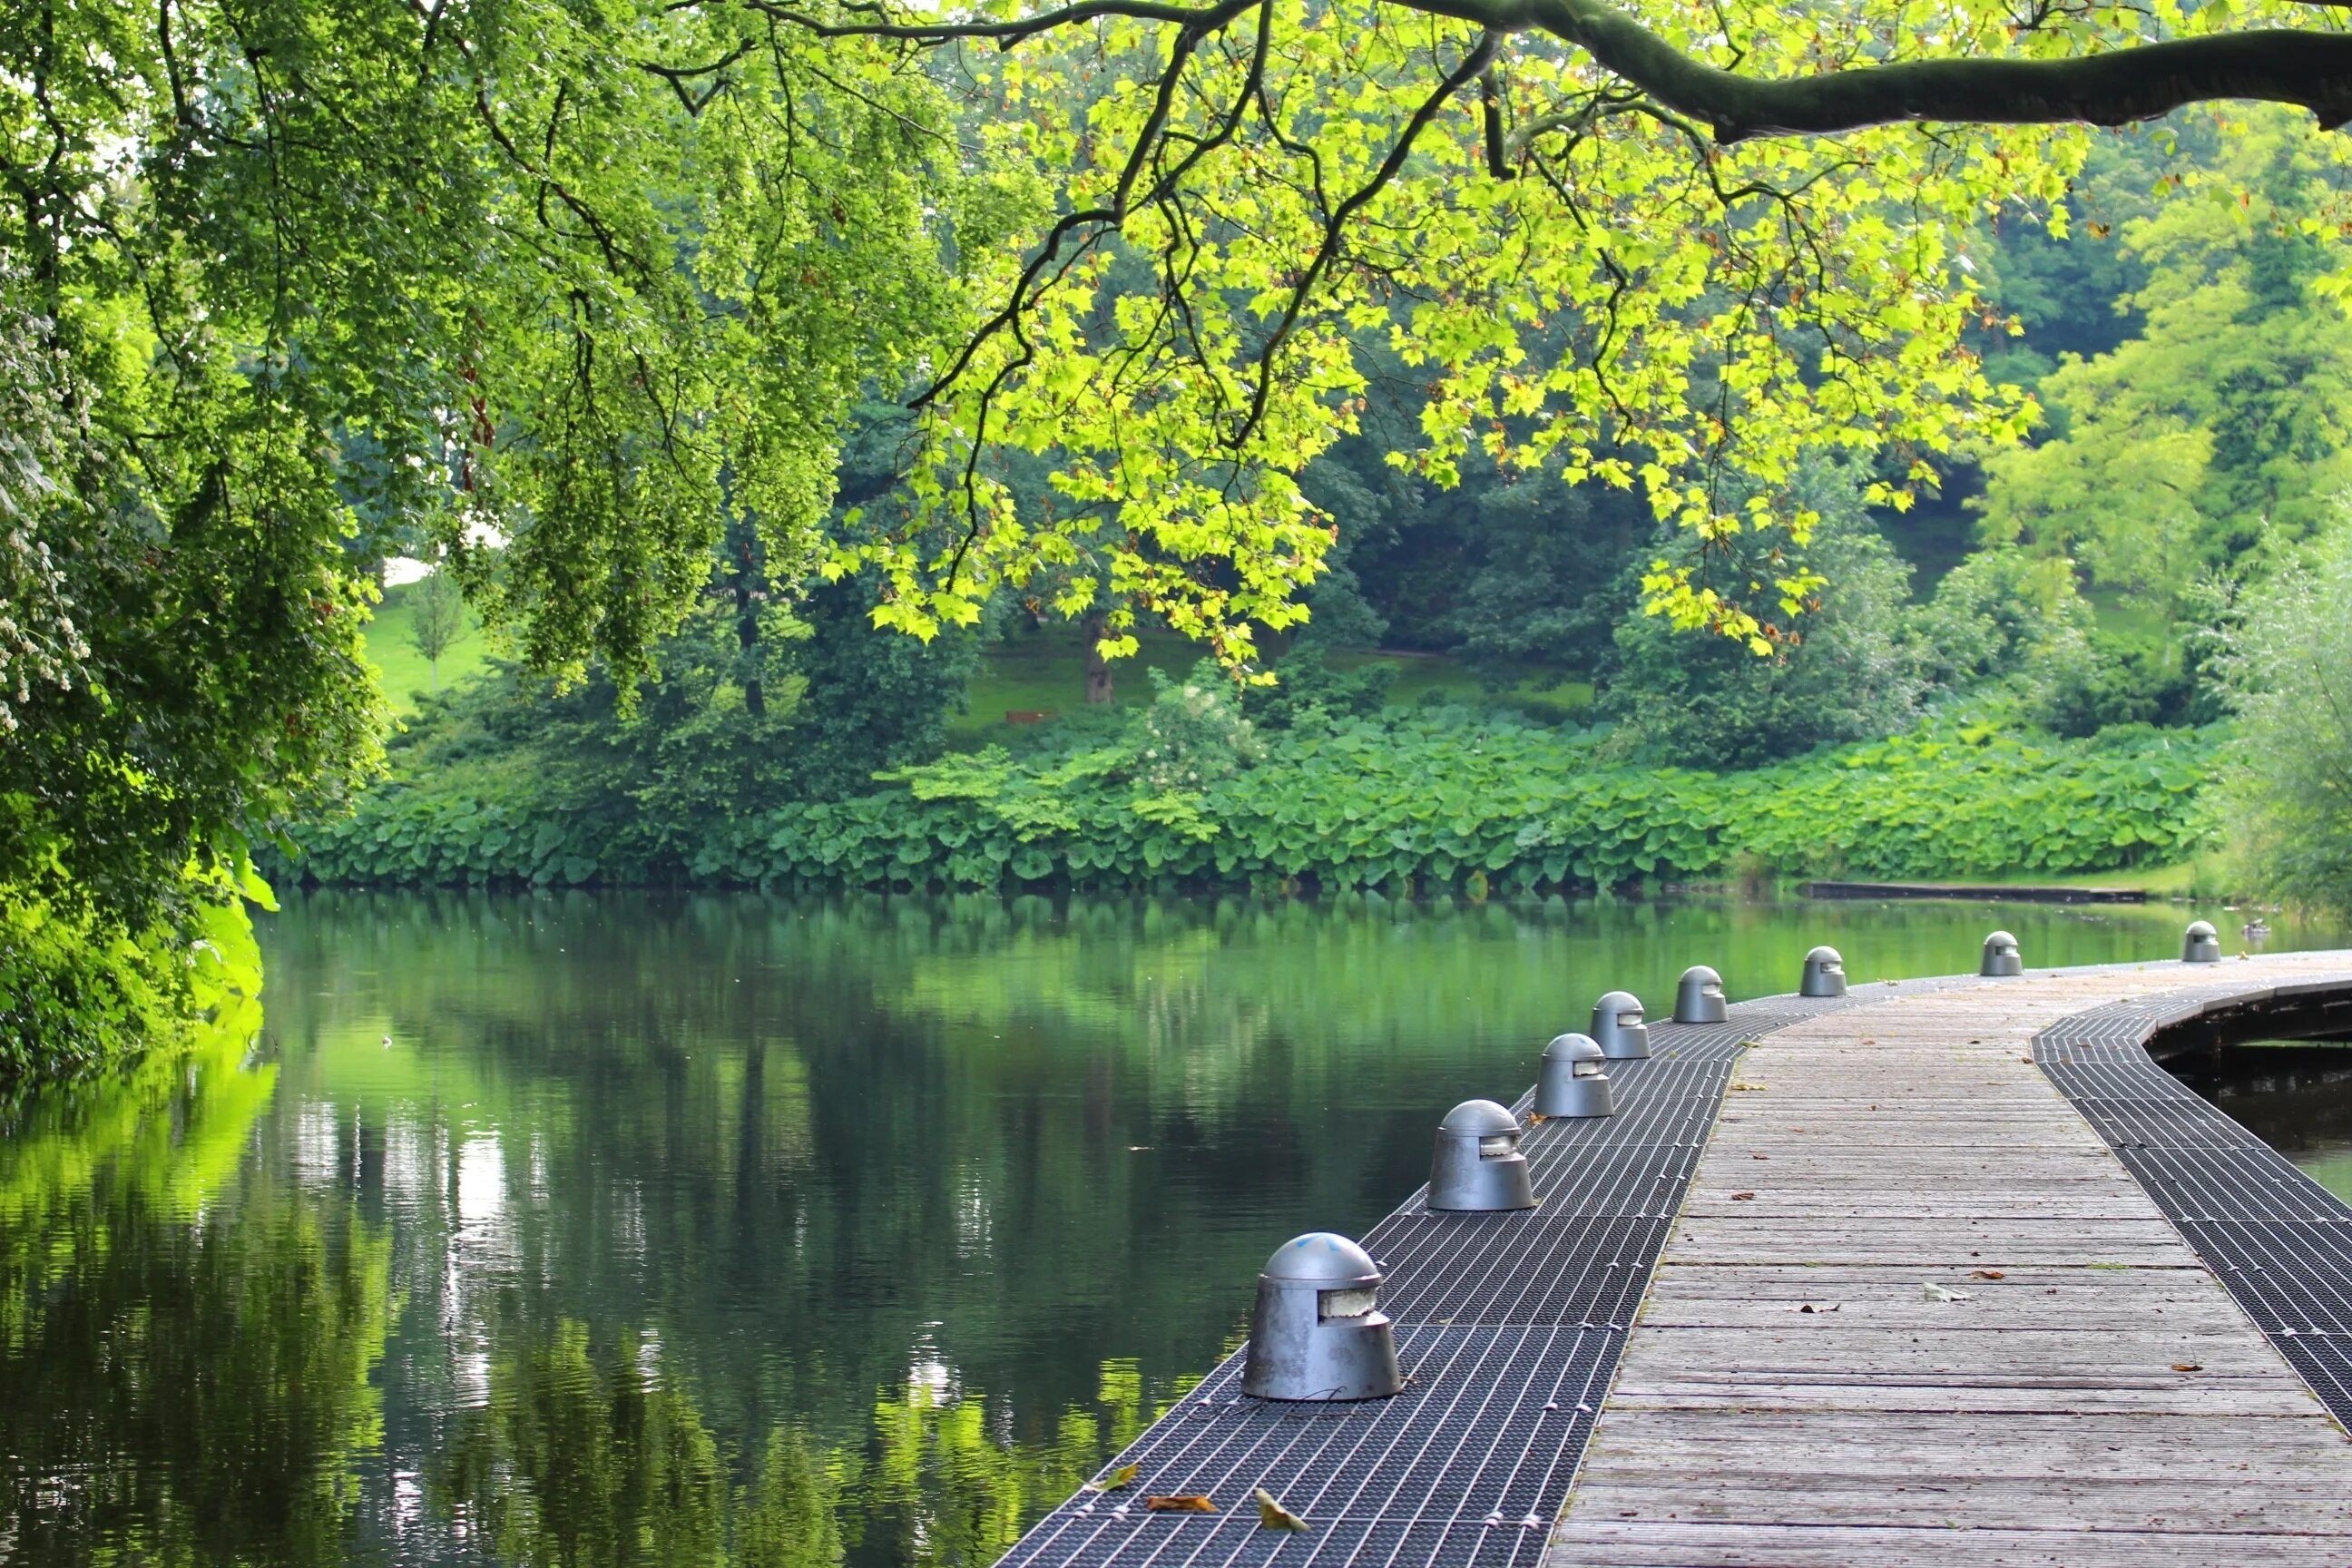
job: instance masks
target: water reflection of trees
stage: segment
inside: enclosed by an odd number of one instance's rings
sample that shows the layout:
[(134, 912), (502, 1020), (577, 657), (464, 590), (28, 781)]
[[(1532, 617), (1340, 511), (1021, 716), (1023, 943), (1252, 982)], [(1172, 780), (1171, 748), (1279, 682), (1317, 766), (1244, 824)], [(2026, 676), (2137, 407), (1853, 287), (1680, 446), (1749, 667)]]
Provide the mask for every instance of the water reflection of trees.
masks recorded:
[(827, 1452), (791, 1426), (772, 1429), (749, 1463), (731, 1466), (694, 1391), (670, 1373), (659, 1344), (640, 1335), (599, 1343), (585, 1324), (563, 1321), (541, 1336), (523, 1331), (492, 1358), (486, 1403), (462, 1415), (429, 1473), (430, 1499), (452, 1521), (462, 1550), (530, 1568), (829, 1568), (845, 1557), (924, 1568), (987, 1563), (1010, 1545), (1028, 1521), (1090, 1474), (1106, 1445), (1126, 1443), (1152, 1415), (1131, 1363), (1102, 1367), (1104, 1410), (1061, 1412), (1045, 1441), (1010, 1444), (992, 1427), (985, 1400), (939, 1398), (919, 1384), (876, 1406), (866, 1439)]
[(149, 1063), (128, 1079), (39, 1098), (0, 1141), (0, 1535), (13, 1536), (11, 1563), (330, 1563), (347, 1557), (359, 1491), (358, 1462), (380, 1445), (380, 1397), (370, 1380), (383, 1353), (387, 1312), (385, 1244), (345, 1205), (313, 1204), (296, 1193), (243, 1188), (234, 1175), (271, 1093), (271, 1073), (242, 1066), (243, 1042), (220, 1041), (185, 1058)]
[[(1662, 996), (1681, 963), (1703, 957), (1745, 991), (1788, 984), (1822, 915), (1736, 906), (1426, 908), (1218, 902), (448, 896), (295, 900), (269, 936), (281, 988), (269, 1030), (294, 1096), (334, 1110), (315, 1163), (394, 1235), (394, 1286), (411, 1325), (395, 1332), (392, 1447), (426, 1468), (447, 1551), (519, 1561), (637, 1561), (672, 1540), (759, 1562), (780, 1497), (832, 1497), (851, 1565), (984, 1562), (1091, 1470), (1218, 1353), (1272, 1243), (1306, 1224), (1369, 1223), (1420, 1177), (1433, 1116), (1454, 1098), (1516, 1087), (1538, 1041), (1608, 981)], [(1972, 961), (1980, 910), (1843, 911), (1873, 926), (1855, 968), (1928, 970)], [(2032, 915), (2021, 929), (2040, 963), (2122, 956), (2143, 934)]]

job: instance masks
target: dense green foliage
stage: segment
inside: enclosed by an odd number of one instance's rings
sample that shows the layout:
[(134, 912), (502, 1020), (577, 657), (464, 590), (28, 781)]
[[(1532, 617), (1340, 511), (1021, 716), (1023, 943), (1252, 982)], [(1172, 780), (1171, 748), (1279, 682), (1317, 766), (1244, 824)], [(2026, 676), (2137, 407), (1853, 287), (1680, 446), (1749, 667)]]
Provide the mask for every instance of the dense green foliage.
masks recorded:
[(2252, 600), (2226, 665), (2241, 713), (2239, 736), (2231, 750), (2224, 796), (2244, 874), (2259, 885), (2294, 900), (2337, 910), (2352, 909), (2352, 527), (2338, 525), (2311, 554), (2279, 574), (2264, 594)]
[[(260, 963), (247, 910), (230, 887), (215, 885), (192, 896), (181, 918), (131, 930), (84, 910), (0, 895), (0, 1090), (13, 1090), (37, 1077), (78, 1072), (159, 1046), (174, 1047), (218, 1037), (247, 1042), (259, 1024)], [(273, 907), (268, 889), (247, 869), (241, 891), (253, 901)]]
[[(557, 825), (565, 847), (547, 854), (557, 867), (584, 857), (634, 881), (662, 876), (690, 859), (715, 825), (758, 815), (786, 802), (856, 792), (877, 769), (929, 759), (940, 751), (945, 719), (969, 670), (969, 638), (949, 637), (928, 644), (867, 625), (854, 584), (819, 589), (793, 614), (762, 616), (768, 633), (746, 649), (730, 605), (717, 599), (696, 610), (656, 653), (660, 676), (624, 705), (621, 688), (601, 674), (566, 690), (512, 664), (425, 704), (391, 745), (392, 782), (361, 799), (362, 818), (375, 802), (423, 790), (437, 799), (470, 798), (495, 805), (502, 821)], [(331, 820), (297, 830), (305, 843), (340, 827)]]
[[(368, 0), (172, 0), (159, 8), (99, 1), (0, 16), (0, 906), (13, 931), (61, 921), (43, 942), (11, 938), (8, 963), (27, 992), (16, 1023), (45, 1031), (87, 1013), (89, 1026), (22, 1047), (44, 1060), (86, 1059), (98, 1036), (135, 1039), (123, 1002), (77, 952), (183, 950), (199, 938), (256, 838), (347, 795), (374, 764), (382, 714), (359, 647), (375, 556), (389, 545), (437, 545), (540, 668), (575, 669), (593, 655), (629, 681), (698, 596), (729, 522), (760, 529), (796, 576), (815, 552), (842, 414), (866, 380), (896, 385), (963, 317), (936, 226), (985, 250), (1007, 196), (972, 177), (942, 134), (946, 99), (920, 73), (881, 74), (852, 92), (831, 91), (835, 56), (807, 37), (779, 38), (748, 12), (607, 11), (527, 0), (416, 14)], [(667, 55), (707, 60), (735, 51), (723, 92), (648, 68)]]
[(1106, 887), (1297, 884), (1499, 891), (1706, 875), (1743, 859), (1779, 871), (1929, 877), (2099, 869), (2175, 858), (2203, 840), (2207, 826), (2196, 802), (2216, 744), (2202, 735), (2125, 730), (2092, 742), (2034, 743), (1989, 724), (1945, 725), (1746, 773), (1717, 774), (1610, 763), (1600, 737), (1445, 708), (1252, 733), (1212, 677), (1171, 689), (1116, 739), (1016, 758), (996, 749), (903, 771), (897, 788), (710, 822), (700, 839), (654, 856), (601, 826), (418, 783), (370, 795), (354, 816), (313, 827), (296, 871), (315, 880), (416, 885), (667, 880), (782, 887)]
[(2176, 173), (2185, 193), (2124, 224), (2121, 243), (2146, 276), (2118, 300), (2145, 319), (2139, 331), (2092, 358), (2069, 357), (2038, 384), (2053, 414), (2050, 438), (1992, 458), (1984, 515), (1986, 535), (2074, 557), (2095, 580), (2168, 602), (2208, 570), (2233, 568), (2255, 552), (2309, 535), (2352, 473), (2352, 329), (2331, 276), (2338, 258), (2332, 245), (2347, 182), (2340, 162), (2310, 144), (2287, 117), (2260, 112), (2247, 132), (2218, 141), (2202, 122), (2191, 124), (2215, 150)]
[(1860, 479), (1847, 468), (1811, 465), (1798, 490), (1821, 519), (1805, 544), (1790, 552), (1790, 566), (1824, 582), (1798, 615), (1785, 612), (1761, 618), (1775, 651), (1760, 658), (1744, 645), (1677, 634), (1659, 617), (1629, 612), (1614, 630), (1619, 660), (1603, 710), (1624, 720), (1647, 750), (1666, 762), (1722, 768), (1753, 767), (1823, 745), (1883, 737), (1907, 727), (1924, 692), (1919, 653), (1905, 634), (1909, 609), (1908, 573), (1884, 541), (1862, 506)]

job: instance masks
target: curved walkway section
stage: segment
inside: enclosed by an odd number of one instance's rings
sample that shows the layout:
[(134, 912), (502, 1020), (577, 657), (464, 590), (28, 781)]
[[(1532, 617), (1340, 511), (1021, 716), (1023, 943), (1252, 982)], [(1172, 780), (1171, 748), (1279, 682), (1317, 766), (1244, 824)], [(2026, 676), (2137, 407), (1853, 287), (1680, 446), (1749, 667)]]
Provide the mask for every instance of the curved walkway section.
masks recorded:
[[(1764, 1037), (1739, 1063), (1543, 1561), (1546, 1568), (1650, 1564), (2344, 1564), (2352, 1562), (2352, 1441), (2117, 1155), (2115, 1121), (2104, 1138), (2035, 1064), (2036, 1041), (2075, 1015), (2125, 1006), (2139, 1020), (2084, 1037), (2134, 1050), (2157, 1026), (2223, 994), (2352, 979), (2352, 954), (2271, 957), (2231, 965), (2076, 971), (1906, 994), (1791, 1023)], [(2134, 1078), (2140, 1126), (2192, 1120), (2158, 1107), (2154, 1079)]]
[(2352, 1207), (2158, 1066), (2148, 1047), (2184, 1034), (2204, 1034), (2218, 1018), (2238, 1022), (2240, 1036), (2259, 1033), (2242, 1022), (2246, 1014), (2297, 1017), (2344, 1012), (2352, 986), (2339, 978), (2252, 987), (2245, 983), (2116, 1005), (2068, 1018), (2035, 1037), (2035, 1059), (2115, 1152), (2254, 1323), (2339, 1421), (2352, 1421)]

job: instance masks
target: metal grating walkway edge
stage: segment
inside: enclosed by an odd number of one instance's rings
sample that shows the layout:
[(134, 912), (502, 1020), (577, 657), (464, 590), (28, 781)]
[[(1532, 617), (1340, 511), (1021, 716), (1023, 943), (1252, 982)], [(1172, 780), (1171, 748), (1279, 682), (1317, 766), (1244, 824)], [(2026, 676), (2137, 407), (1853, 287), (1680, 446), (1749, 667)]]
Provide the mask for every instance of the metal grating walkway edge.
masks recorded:
[(2352, 973), (2285, 985), (2225, 983), (2108, 1005), (2067, 1017), (2033, 1037), (2035, 1063), (2104, 1140), (2254, 1323), (2337, 1420), (2352, 1426), (2352, 1208), (2158, 1065), (2147, 1047), (2167, 1029), (2193, 1024), (2210, 1012), (2325, 996), (2352, 998)]
[[(1533, 1568), (1578, 1468), (1632, 1324), (1745, 1045), (1794, 1023), (1893, 997), (1980, 984), (1972, 976), (1861, 985), (1843, 999), (1771, 997), (1734, 1005), (1724, 1026), (1652, 1025), (1653, 1058), (1610, 1063), (1619, 1113), (1607, 1121), (1542, 1122), (1523, 1140), (1540, 1205), (1518, 1215), (1432, 1214), (1423, 1187), (1360, 1239), (1385, 1270), (1381, 1307), (1393, 1320), (1409, 1387), (1396, 1398), (1349, 1405), (1291, 1405), (1244, 1398), (1238, 1390), (1244, 1352), (1230, 1356), (1108, 1467), (1138, 1466), (1137, 1483), (1116, 1493), (1080, 1492), (1051, 1510), (1002, 1560), (1003, 1568), (1223, 1568), (1269, 1562), (1385, 1568)], [(1260, 1531), (1252, 1492), (1261, 1485), (1314, 1523), (1305, 1536)], [(1145, 1494), (1206, 1494), (1222, 1511), (1213, 1515), (1148, 1512)], [(1245, 1308), (1250, 1281), (1233, 1281), (1237, 1313)]]

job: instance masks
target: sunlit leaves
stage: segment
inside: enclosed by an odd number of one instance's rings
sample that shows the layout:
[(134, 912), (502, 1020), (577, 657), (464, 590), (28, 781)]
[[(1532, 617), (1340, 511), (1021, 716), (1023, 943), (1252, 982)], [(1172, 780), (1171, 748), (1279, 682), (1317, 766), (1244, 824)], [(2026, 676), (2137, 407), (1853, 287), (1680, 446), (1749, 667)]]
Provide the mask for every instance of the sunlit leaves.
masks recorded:
[[(1757, 140), (1725, 148), (1540, 34), (1501, 39), (1494, 66), (1508, 180), (1491, 176), (1477, 92), (1443, 89), (1481, 46), (1478, 30), (1378, 0), (1275, 0), (1192, 33), (1121, 17), (1045, 31), (1003, 54), (959, 59), (1019, 126), (1003, 143), (1057, 184), (1063, 223), (1045, 248), (970, 257), (972, 287), (1006, 311), (933, 400), (928, 529), (860, 548), (893, 582), (883, 619), (919, 633), (970, 620), (990, 590), (1054, 567), (1212, 641), (1230, 662), (1251, 657), (1250, 625), (1287, 626), (1330, 538), (1291, 478), (1354, 424), (1374, 349), (1397, 354), (1426, 391), (1422, 445), (1396, 460), (1446, 483), (1474, 445), (1504, 467), (1637, 489), (1691, 543), (1651, 575), (1652, 605), (1681, 625), (1757, 638), (1758, 617), (1739, 595), (1698, 586), (1710, 555), (1757, 563), (1809, 527), (1788, 488), (1800, 455), (1826, 447), (1887, 459), (1881, 500), (1898, 506), (1952, 454), (2011, 439), (2031, 417), (2023, 396), (1988, 381), (1961, 334), (1984, 310), (1962, 256), (1963, 238), (1988, 215), (2045, 211), (2081, 157), (2082, 137), (2044, 128), (1942, 133), (1895, 126), (1831, 140)], [(1653, 0), (1640, 18), (1663, 37), (1762, 77), (1813, 72), (1871, 57), (2061, 49), (2121, 36), (2121, 14), (2086, 14), (2019, 43), (2006, 10), (1965, 5), (1886, 5), (1857, 29), (1843, 12)], [(989, 459), (999, 446), (1050, 456), (1057, 500), (1052, 517), (1019, 517)]]

